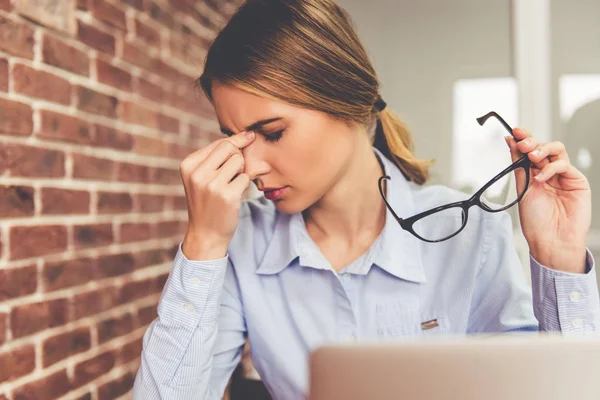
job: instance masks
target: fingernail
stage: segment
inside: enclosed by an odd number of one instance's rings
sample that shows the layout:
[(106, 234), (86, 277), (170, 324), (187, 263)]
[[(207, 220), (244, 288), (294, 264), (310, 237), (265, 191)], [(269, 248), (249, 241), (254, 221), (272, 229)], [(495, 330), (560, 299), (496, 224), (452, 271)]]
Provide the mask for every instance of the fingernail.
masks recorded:
[(544, 176), (544, 174), (540, 172), (540, 173), (535, 176), (535, 179), (539, 181), (543, 180)]
[(537, 148), (530, 153), (535, 156), (536, 156), (536, 157), (540, 155), (541, 152), (539, 148)]
[(247, 131), (246, 130), (245, 135), (248, 139), (253, 139), (255, 134), (253, 131)]

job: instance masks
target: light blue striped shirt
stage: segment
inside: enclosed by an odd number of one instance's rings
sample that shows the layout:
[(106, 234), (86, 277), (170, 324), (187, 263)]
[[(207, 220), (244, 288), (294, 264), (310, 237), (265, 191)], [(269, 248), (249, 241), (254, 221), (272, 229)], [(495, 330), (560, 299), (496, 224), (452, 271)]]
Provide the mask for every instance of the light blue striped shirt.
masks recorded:
[[(189, 261), (179, 248), (158, 305), (158, 318), (152, 322), (144, 336), (141, 364), (135, 380), (133, 396), (137, 400), (163, 399), (176, 400), (221, 399), (227, 383), (240, 359), (246, 333), (250, 342), (253, 362), (270, 393), (277, 399), (301, 399), (306, 397), (308, 388), (308, 353), (322, 344), (349, 340), (357, 342), (420, 339), (430, 336), (540, 329), (549, 331), (588, 332), (600, 330), (600, 307), (594, 262), (588, 250), (586, 274), (568, 274), (547, 269), (531, 258), (532, 288), (528, 284), (514, 246), (510, 216), (506, 213), (486, 213), (475, 207), (470, 210), (468, 224), (460, 234), (444, 242), (431, 244), (421, 241), (402, 229), (389, 212), (382, 232), (365, 254), (337, 274), (308, 234), (301, 214), (280, 214), (271, 202), (261, 199), (243, 203), (238, 227), (225, 258), (211, 261)], [(374, 149), (379, 154), (388, 175), (388, 198), (396, 213), (405, 217), (441, 204), (464, 199), (464, 194), (442, 186), (419, 186), (407, 181), (396, 166)], [(423, 330), (421, 323), (437, 319), (437, 327)], [(441, 221), (432, 220), (427, 229), (435, 230)]]

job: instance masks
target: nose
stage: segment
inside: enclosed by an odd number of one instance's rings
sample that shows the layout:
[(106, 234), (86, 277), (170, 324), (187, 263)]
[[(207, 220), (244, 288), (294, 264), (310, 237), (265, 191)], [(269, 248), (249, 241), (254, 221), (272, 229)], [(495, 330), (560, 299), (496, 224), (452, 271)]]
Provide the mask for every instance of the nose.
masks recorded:
[(252, 181), (263, 175), (267, 174), (270, 170), (269, 164), (265, 158), (264, 149), (259, 140), (255, 140), (255, 141), (241, 150), (245, 161), (244, 169), (244, 173), (247, 174)]

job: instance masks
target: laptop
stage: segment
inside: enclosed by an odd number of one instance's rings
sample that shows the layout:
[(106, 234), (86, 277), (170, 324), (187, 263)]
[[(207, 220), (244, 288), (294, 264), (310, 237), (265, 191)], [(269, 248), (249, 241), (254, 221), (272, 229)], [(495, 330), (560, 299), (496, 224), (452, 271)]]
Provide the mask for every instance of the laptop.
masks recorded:
[(436, 400), (571, 400), (600, 400), (600, 338), (586, 337), (571, 338), (554, 335), (511, 336), (476, 337), (378, 344), (328, 345), (317, 349), (310, 354), (309, 400), (330, 400), (334, 399), (355, 400), (371, 399)]

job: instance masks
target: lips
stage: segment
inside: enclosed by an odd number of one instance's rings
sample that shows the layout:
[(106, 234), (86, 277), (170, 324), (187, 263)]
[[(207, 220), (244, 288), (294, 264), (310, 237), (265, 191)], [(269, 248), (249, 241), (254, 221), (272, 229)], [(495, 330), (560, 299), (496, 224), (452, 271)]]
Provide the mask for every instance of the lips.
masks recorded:
[(263, 189), (265, 198), (269, 199), (270, 200), (277, 200), (281, 198), (285, 192), (287, 188), (288, 187), (281, 187), (283, 188), (271, 189), (272, 188)]

